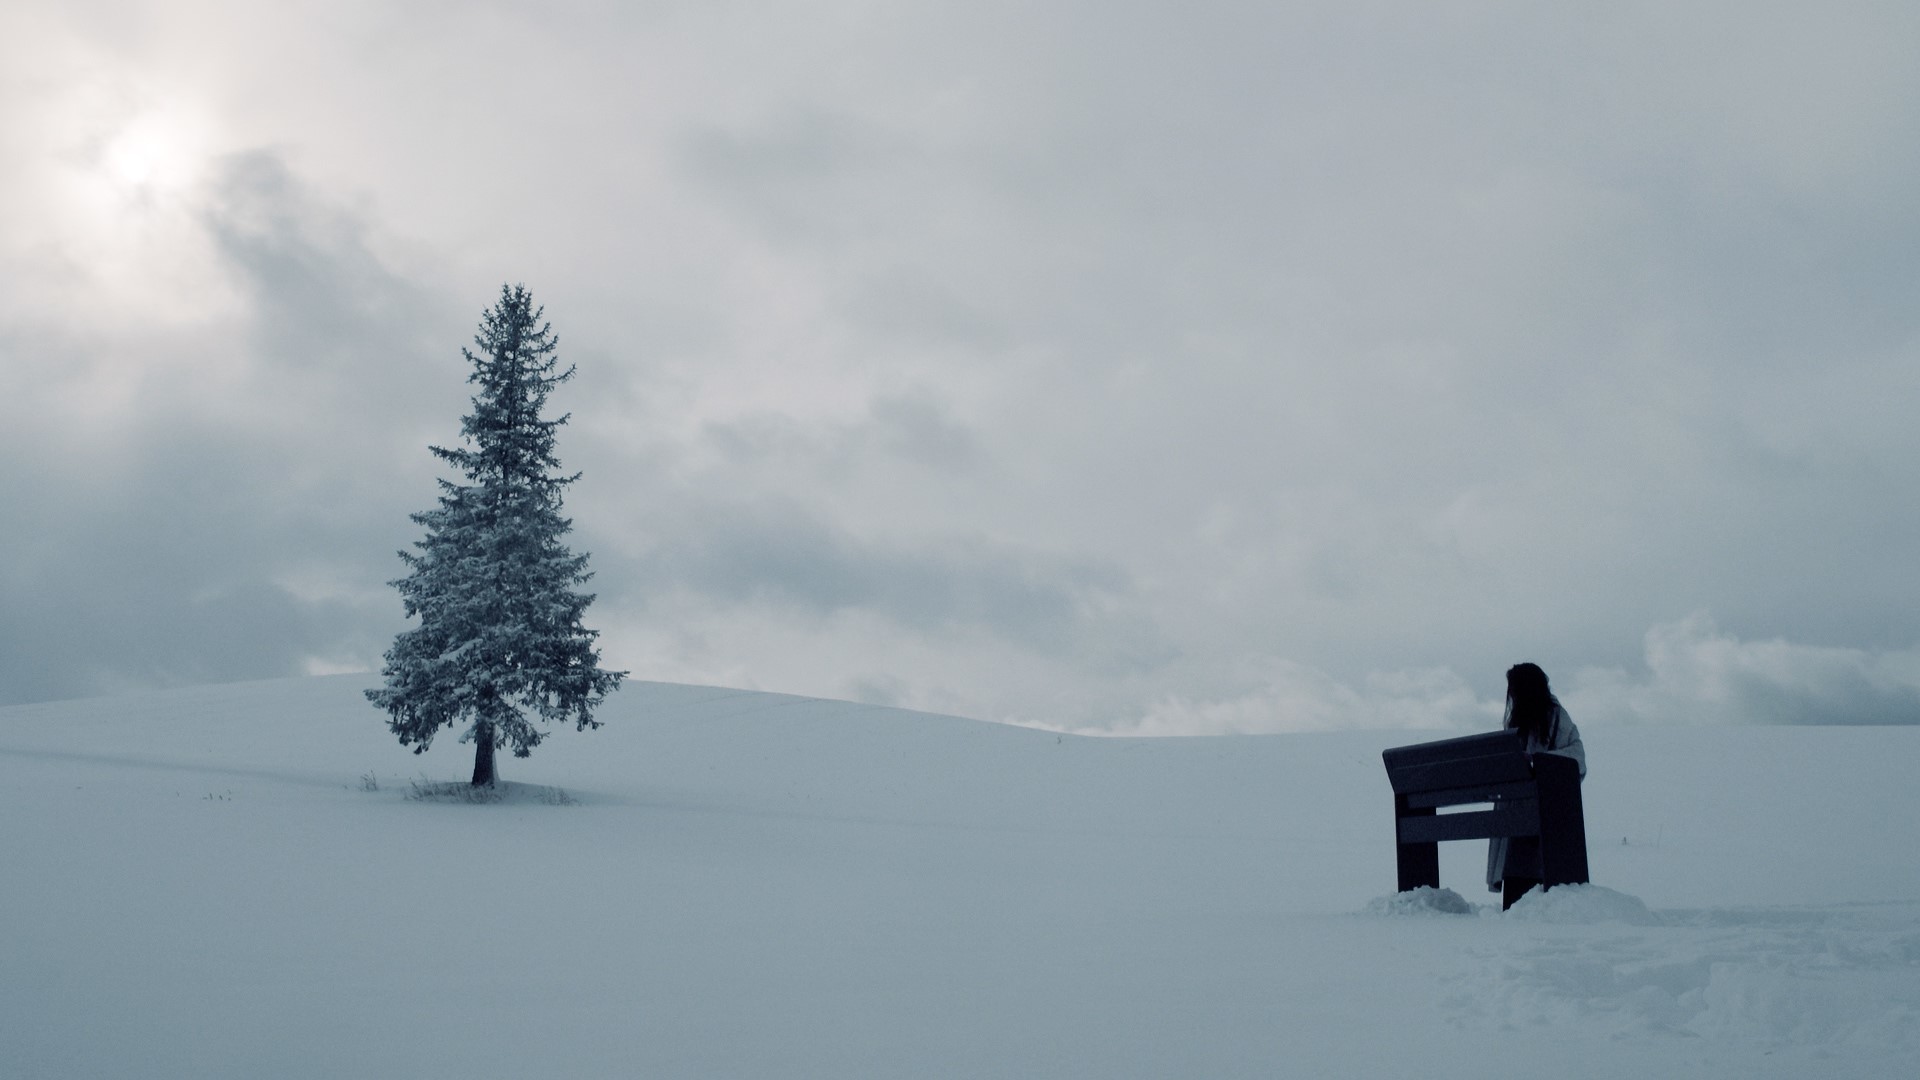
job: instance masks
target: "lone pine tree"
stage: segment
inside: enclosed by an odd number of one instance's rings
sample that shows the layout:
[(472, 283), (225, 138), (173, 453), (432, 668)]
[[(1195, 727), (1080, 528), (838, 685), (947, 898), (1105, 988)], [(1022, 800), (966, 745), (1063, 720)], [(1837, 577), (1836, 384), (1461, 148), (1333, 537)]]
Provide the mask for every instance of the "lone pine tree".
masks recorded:
[(572, 523), (561, 515), (562, 490), (579, 476), (562, 474), (554, 451), (555, 433), (569, 417), (541, 417), (550, 391), (573, 376), (573, 367), (558, 371), (557, 340), (524, 286), (503, 287), (498, 302), (482, 316), (475, 342), (479, 352), (463, 348), (477, 390), (461, 427), (463, 447), (429, 449), (463, 475), (464, 483), (442, 479), (438, 507), (411, 516), (427, 533), (401, 556), (410, 572), (392, 583), (417, 625), (400, 633), (385, 655), (384, 686), (366, 692), (369, 700), (389, 714), (391, 730), (417, 753), (424, 752), (440, 727), (466, 722), (462, 740), (476, 743), (473, 786), (495, 783), (494, 749), (502, 742), (523, 758), (549, 734), (529, 721), (574, 721), (578, 730), (600, 726), (591, 713), (626, 673), (601, 669), (595, 631), (584, 628), (580, 616), (595, 597), (576, 590), (590, 578), (587, 554), (573, 555), (562, 542)]

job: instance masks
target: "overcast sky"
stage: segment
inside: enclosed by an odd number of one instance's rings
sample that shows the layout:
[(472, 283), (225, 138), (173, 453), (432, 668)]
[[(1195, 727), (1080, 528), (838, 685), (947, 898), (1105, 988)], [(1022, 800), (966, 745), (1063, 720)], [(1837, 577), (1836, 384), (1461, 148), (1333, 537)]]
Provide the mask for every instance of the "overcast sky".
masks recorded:
[(1892, 4), (1058, 3), (102, 3), (13, 0), (0, 18), (0, 703), (154, 686), (376, 668), (403, 615), (389, 581), (436, 490), (428, 443), (454, 441), (467, 390), (460, 349), (503, 282), (524, 282), (544, 305), (578, 378), (557, 394), (577, 549), (592, 552), (605, 662), (641, 678), (737, 685), (1056, 725), (1150, 732), (1489, 725), (1509, 663), (1539, 661), (1581, 723), (1920, 721), (1920, 5)]

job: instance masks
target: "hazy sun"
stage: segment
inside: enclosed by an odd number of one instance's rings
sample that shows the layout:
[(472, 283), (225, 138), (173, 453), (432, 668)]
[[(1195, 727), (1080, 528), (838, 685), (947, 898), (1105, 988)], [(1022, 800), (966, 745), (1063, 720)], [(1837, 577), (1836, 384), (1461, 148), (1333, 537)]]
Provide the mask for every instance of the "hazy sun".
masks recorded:
[(104, 314), (174, 323), (197, 321), (232, 307), (216, 244), (207, 229), (208, 186), (215, 178), (219, 153), (212, 127), (200, 112), (184, 104), (150, 101), (128, 108), (121, 94), (83, 93), (80, 88), (39, 127), (40, 153), (27, 159), (35, 169), (27, 179), (38, 213), (0, 211), (0, 245), (56, 258), (64, 273), (45, 277), (47, 294), (36, 299), (38, 306), (67, 305), (105, 323)]
[(157, 136), (142, 132), (128, 132), (109, 146), (105, 155), (105, 164), (110, 174), (123, 184), (134, 186), (142, 185), (152, 178), (161, 157), (165, 152), (165, 146)]
[(198, 157), (195, 134), (180, 118), (162, 113), (150, 113), (135, 118), (107, 141), (100, 156), (99, 165), (106, 178), (123, 190), (151, 194), (163, 194), (191, 184)]

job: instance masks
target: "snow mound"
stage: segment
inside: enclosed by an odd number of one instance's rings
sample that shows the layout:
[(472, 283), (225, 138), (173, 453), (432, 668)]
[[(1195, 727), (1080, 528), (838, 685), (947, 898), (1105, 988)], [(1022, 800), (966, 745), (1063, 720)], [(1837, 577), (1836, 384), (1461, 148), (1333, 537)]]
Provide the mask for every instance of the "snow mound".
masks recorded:
[(1414, 916), (1467, 915), (1474, 914), (1476, 908), (1460, 894), (1451, 889), (1420, 886), (1414, 889), (1376, 898), (1368, 903), (1364, 913), (1376, 916)]
[(1605, 887), (1589, 884), (1557, 886), (1549, 890), (1533, 889), (1519, 899), (1505, 914), (1509, 918), (1538, 923), (1569, 924), (1622, 923), (1637, 925), (1649, 925), (1659, 922), (1642, 901), (1636, 897)]

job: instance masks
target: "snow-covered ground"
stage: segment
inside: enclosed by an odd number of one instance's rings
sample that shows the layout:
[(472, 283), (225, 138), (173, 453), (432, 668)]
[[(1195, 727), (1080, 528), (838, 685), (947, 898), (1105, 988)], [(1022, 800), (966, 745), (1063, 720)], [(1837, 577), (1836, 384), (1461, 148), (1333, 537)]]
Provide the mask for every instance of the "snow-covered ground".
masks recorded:
[(368, 678), (342, 675), (0, 709), (0, 1076), (37, 1077), (1491, 1077), (1902, 1077), (1920, 1061), (1920, 728), (1616, 728), (1582, 717), (1593, 772), (1585, 788), (1595, 886), (1528, 898), (1504, 916), (1477, 885), (1482, 845), (1443, 845), (1443, 882), (1477, 906), (1458, 915), (1458, 896), (1394, 898), (1390, 798), (1378, 750), (1427, 735), (1376, 733), (1145, 740), (1083, 738), (852, 704), (706, 688), (632, 682), (608, 703), (601, 732), (560, 731), (528, 761), (502, 758), (509, 798), (493, 806), (411, 800), (412, 779), (463, 777), (471, 751), (448, 738), (422, 759), (397, 746), (359, 692)]

